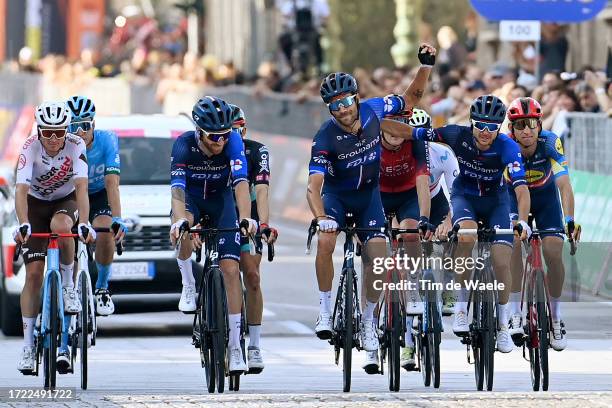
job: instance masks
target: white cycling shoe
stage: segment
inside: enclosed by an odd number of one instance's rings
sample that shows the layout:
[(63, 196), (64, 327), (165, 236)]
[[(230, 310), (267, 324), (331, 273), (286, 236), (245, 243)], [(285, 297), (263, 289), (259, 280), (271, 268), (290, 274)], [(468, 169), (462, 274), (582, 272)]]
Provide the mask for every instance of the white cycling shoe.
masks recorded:
[(110, 315), (114, 313), (114, 304), (110, 295), (110, 292), (106, 289), (96, 289), (95, 293), (96, 309), (96, 313), (101, 316), (106, 316)]
[(408, 299), (406, 307), (406, 315), (422, 315), (424, 312), (424, 307), (423, 302), (419, 293), (418, 290), (410, 290), (408, 294)]
[(62, 290), (64, 309), (65, 314), (75, 314), (79, 313), (82, 309), (81, 304), (78, 298), (76, 288), (71, 288), (63, 287)]
[(330, 339), (332, 336), (332, 327), (333, 323), (331, 315), (324, 313), (320, 313), (317, 319), (315, 328), (315, 332), (318, 338), (324, 340)]
[(520, 345), (522, 342), (524, 334), (524, 329), (522, 323), (522, 316), (519, 314), (513, 314), (511, 317), (509, 326), (508, 330), (511, 337), (515, 345)]
[(373, 320), (363, 320), (361, 324), (360, 333), (361, 347), (365, 350), (369, 352), (373, 352), (378, 350), (379, 346), (379, 342), (377, 330), (375, 324)]
[(247, 367), (242, 351), (240, 347), (236, 347), (229, 350), (229, 370), (230, 374), (240, 374), (246, 371)]
[(178, 307), (180, 312), (187, 313), (194, 313), (196, 310), (196, 300), (195, 296), (196, 292), (196, 288), (195, 285), (184, 285), (182, 289), (181, 296)]
[(458, 336), (463, 336), (469, 332), (469, 327), (467, 315), (466, 311), (457, 311), (454, 316), (453, 328), (453, 332)]
[(260, 349), (257, 347), (253, 347), (249, 346), (247, 351), (248, 369), (248, 374), (258, 374), (262, 372), (265, 366), (263, 360)]
[(373, 351), (366, 351), (366, 357), (364, 362), (361, 367), (366, 371), (367, 374), (379, 374), (379, 366), (378, 349)]
[(550, 343), (552, 347), (555, 351), (561, 351), (565, 349), (567, 345), (567, 340), (565, 334), (566, 334), (564, 322), (561, 320), (552, 320), (552, 335), (550, 339)]
[(497, 333), (497, 350), (503, 353), (507, 353), (511, 352), (514, 348), (514, 344), (511, 339), (510, 332), (509, 334), (508, 326), (504, 324), (501, 324), (499, 329)]
[(18, 362), (17, 367), (20, 372), (25, 375), (31, 375), (34, 369), (35, 363), (35, 346), (24, 346), (21, 353), (20, 358)]
[(58, 354), (56, 360), (57, 372), (60, 374), (68, 374), (71, 370), (71, 360), (70, 351), (67, 347), (66, 349), (59, 349)]

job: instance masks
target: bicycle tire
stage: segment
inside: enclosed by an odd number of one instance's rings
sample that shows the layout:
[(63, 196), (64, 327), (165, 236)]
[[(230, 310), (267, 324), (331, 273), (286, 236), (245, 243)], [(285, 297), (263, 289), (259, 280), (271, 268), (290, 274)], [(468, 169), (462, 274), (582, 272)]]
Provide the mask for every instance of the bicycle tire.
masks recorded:
[[(50, 285), (50, 293), (49, 322), (49, 333), (47, 334), (49, 337), (48, 346), (46, 350), (46, 360), (47, 366), (46, 373), (48, 377), (48, 385), (49, 389), (54, 390), (56, 385), (57, 367), (57, 358), (58, 336), (60, 320), (59, 318), (58, 295), (59, 290), (58, 285), (57, 272), (51, 270)], [(45, 379), (45, 384), (47, 384), (47, 379)]]
[(549, 338), (549, 317), (547, 305), (547, 299), (544, 278), (544, 271), (539, 269), (536, 273), (536, 285), (537, 307), (537, 311), (539, 346), (539, 358), (541, 374), (541, 387), (542, 391), (547, 391), (549, 384), (549, 371), (548, 360)]
[(399, 308), (399, 297), (396, 291), (392, 291), (391, 298), (391, 305), (386, 307), (391, 310), (390, 316), (391, 324), (390, 330), (388, 332), (389, 340), (387, 344), (389, 348), (388, 355), (388, 366), (389, 390), (393, 392), (398, 392), (400, 388), (400, 353), (401, 323), (401, 316)]
[(82, 309), (79, 315), (78, 321), (80, 322), (80, 333), (77, 331), (80, 360), (81, 389), (86, 390), (88, 383), (88, 334), (90, 311), (89, 306), (89, 283), (85, 273), (81, 273), (80, 277), (81, 299)]
[(211, 307), (212, 317), (215, 323), (215, 327), (211, 334), (212, 340), (212, 346), (214, 358), (215, 374), (218, 393), (224, 393), (226, 365), (227, 329), (227, 317), (226, 308), (227, 302), (221, 269), (215, 268), (211, 270), (212, 278), (212, 293), (211, 302), (207, 305)]
[(440, 353), (441, 331), (442, 326), (441, 317), (438, 310), (437, 303), (436, 294), (429, 289), (427, 292), (427, 298), (428, 318), (430, 319), (430, 323), (427, 327), (431, 328), (427, 334), (429, 351), (431, 362), (430, 361), (431, 373), (431, 378), (434, 388), (440, 388)]
[(539, 391), (540, 381), (540, 359), (537, 327), (533, 325), (533, 322), (537, 322), (537, 316), (536, 299), (534, 296), (535, 291), (532, 282), (528, 282), (526, 291), (527, 305), (527, 346), (529, 352), (530, 374), (533, 391)]
[(344, 305), (342, 312), (343, 332), (342, 330), (343, 340), (342, 344), (343, 350), (343, 392), (349, 392), (351, 387), (352, 352), (353, 344), (353, 337), (354, 329), (353, 325), (354, 305), (353, 293), (354, 275), (355, 271), (350, 268), (345, 269), (343, 297)]
[(209, 278), (205, 278), (200, 288), (200, 293), (198, 299), (200, 299), (200, 303), (197, 310), (196, 324), (198, 325), (198, 329), (197, 333), (200, 351), (201, 364), (205, 371), (206, 388), (209, 393), (214, 393), (216, 384), (216, 373), (214, 365), (214, 356), (212, 346), (212, 341), (209, 330), (209, 322), (207, 319), (207, 313), (209, 308), (205, 306), (208, 302), (207, 289), (210, 284), (207, 280)]
[(496, 326), (494, 317), (495, 299), (493, 292), (489, 290), (485, 291), (484, 313), (484, 327), (483, 336), (484, 366), (486, 385), (487, 391), (492, 391), (493, 386), (494, 374), (495, 337)]
[(428, 388), (431, 384), (431, 359), (429, 346), (427, 340), (426, 333), (422, 332), (423, 325), (423, 321), (421, 317), (419, 317), (420, 322), (419, 324), (421, 328), (419, 332), (420, 358), (421, 371), (423, 379), (424, 386)]
[(471, 346), (473, 354), (476, 386), (478, 391), (482, 391), (484, 386), (484, 379), (485, 375), (484, 370), (484, 360), (485, 358), (482, 341), (482, 336), (480, 331), (482, 318), (482, 308), (481, 293), (475, 289), (472, 293), (472, 316), (471, 341)]

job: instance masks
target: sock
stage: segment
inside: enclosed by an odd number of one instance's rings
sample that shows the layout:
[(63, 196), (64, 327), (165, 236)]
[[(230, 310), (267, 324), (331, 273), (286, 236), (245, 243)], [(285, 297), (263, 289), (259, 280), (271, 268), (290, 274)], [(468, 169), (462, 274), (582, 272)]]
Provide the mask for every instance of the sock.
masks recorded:
[(34, 336), (33, 334), (35, 326), (36, 318), (34, 317), (22, 317), (23, 326), (24, 342), (24, 346), (30, 347), (34, 346)]
[(371, 302), (367, 300), (366, 301), (366, 302), (363, 313), (363, 320), (366, 321), (373, 321), (374, 317), (374, 310), (377, 304), (376, 302)]
[(65, 315), (64, 321), (64, 325), (63, 330), (61, 336), (61, 341), (60, 350), (68, 350), (68, 332), (70, 327), (71, 321), (71, 319), (66, 316)]
[(500, 326), (503, 325), (507, 326), (509, 321), (509, 315), (508, 317), (510, 305), (507, 303), (505, 304), (498, 304), (498, 307), (499, 319), (498, 319)]
[(182, 286), (189, 286), (187, 285), (195, 286), (195, 279), (192, 270), (192, 266), (191, 259), (182, 260), (177, 258), (177, 262), (181, 273), (182, 281)]
[(551, 301), (551, 314), (552, 320), (561, 320), (561, 304), (560, 297), (552, 297), (552, 295), (550, 299)]
[(249, 348), (253, 347), (258, 348), (259, 348), (259, 343), (261, 331), (261, 324), (253, 325), (249, 324)]
[(521, 292), (511, 292), (509, 301), (510, 307), (510, 312), (512, 315), (519, 314), (521, 313), (520, 306), (521, 306), (520, 301), (521, 303)]
[(319, 291), (320, 297), (320, 313), (323, 314), (331, 314), (331, 291)]
[(64, 288), (68, 288), (70, 289), (74, 288), (73, 271), (73, 264), (67, 265), (61, 264), (60, 262), (60, 271), (62, 278), (62, 285)]
[(96, 284), (96, 289), (108, 289), (108, 282), (110, 277), (111, 269), (111, 265), (103, 265), (97, 262), (96, 262), (98, 273)]
[(240, 339), (241, 317), (241, 313), (235, 314), (229, 314), (229, 348), (231, 349), (236, 348), (240, 348)]
[(412, 330), (412, 327), (414, 316), (407, 316), (406, 319), (406, 326), (405, 339), (406, 347), (414, 347), (414, 343), (411, 330)]

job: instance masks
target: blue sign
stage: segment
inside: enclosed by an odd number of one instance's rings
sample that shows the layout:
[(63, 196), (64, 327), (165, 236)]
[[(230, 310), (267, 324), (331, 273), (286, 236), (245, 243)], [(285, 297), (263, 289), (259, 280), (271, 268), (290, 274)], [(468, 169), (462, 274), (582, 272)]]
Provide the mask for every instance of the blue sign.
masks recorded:
[(605, 7), (607, 0), (471, 0), (472, 5), (477, 12), (489, 21), (512, 20), (537, 20), (545, 22), (564, 23), (573, 23), (591, 20)]

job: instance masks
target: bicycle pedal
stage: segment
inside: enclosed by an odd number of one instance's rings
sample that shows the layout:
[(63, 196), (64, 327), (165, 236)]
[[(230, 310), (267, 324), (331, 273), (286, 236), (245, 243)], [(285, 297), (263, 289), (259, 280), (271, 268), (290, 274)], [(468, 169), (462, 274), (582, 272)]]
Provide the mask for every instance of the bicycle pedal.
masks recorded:
[(263, 370), (265, 368), (249, 368), (249, 370), (245, 373), (248, 374), (260, 374)]
[(188, 315), (192, 315), (196, 314), (197, 310), (193, 310), (195, 311), (181, 311), (183, 314)]

